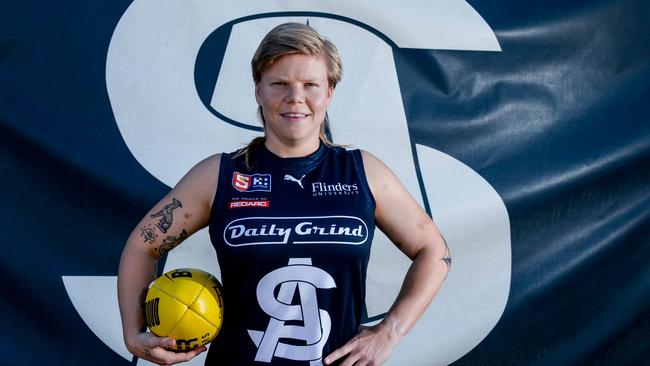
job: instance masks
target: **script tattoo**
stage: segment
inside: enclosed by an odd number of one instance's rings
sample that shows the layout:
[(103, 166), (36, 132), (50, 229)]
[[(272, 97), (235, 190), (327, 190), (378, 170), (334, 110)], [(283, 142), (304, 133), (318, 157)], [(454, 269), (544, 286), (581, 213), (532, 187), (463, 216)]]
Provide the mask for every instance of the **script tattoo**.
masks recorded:
[(188, 237), (187, 231), (183, 230), (182, 231), (178, 237), (171, 236), (167, 236), (163, 241), (163, 242), (158, 249), (158, 251), (161, 256), (164, 255), (178, 245), (184, 240)]
[(446, 241), (443, 236), (443, 239), (442, 237), (445, 247), (445, 253), (441, 260), (445, 262), (448, 268), (448, 272), (450, 268), (452, 260), (450, 250)]
[(140, 227), (141, 233), (140, 233), (145, 243), (149, 243), (150, 244), (154, 242), (157, 236), (157, 235), (154, 228), (149, 225), (149, 226)]
[(448, 267), (451, 267), (452, 258), (450, 253), (449, 248), (446, 248), (446, 252), (443, 258), (440, 259), (442, 260), (446, 263)]
[(166, 233), (171, 226), (173, 221), (173, 216), (172, 211), (177, 208), (182, 207), (181, 203), (178, 199), (174, 198), (173, 199), (172, 203), (164, 206), (162, 210), (156, 213), (151, 215), (151, 218), (155, 218), (160, 217), (159, 222), (155, 225), (162, 231), (160, 232)]

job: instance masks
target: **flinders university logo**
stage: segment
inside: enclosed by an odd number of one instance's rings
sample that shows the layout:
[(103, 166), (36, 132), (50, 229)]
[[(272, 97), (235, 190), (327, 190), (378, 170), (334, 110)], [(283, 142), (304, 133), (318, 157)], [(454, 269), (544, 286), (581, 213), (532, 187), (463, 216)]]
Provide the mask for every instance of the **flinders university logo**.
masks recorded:
[[(328, 110), (334, 140), (368, 150), (387, 163), (419, 203), (429, 212), (447, 239), (456, 262), (443, 288), (416, 326), (397, 346), (388, 365), (450, 364), (476, 346), (498, 322), (506, 303), (510, 284), (510, 230), (508, 214), (502, 200), (489, 183), (469, 167), (445, 153), (415, 142), (409, 130), (400, 88), (400, 73), (392, 56), (401, 49), (501, 51), (491, 27), (463, 0), (435, 0), (409, 5), (364, 0), (358, 1), (250, 2), (175, 0), (161, 2), (135, 0), (124, 13), (114, 32), (107, 54), (106, 83), (112, 109), (121, 135), (136, 160), (150, 173), (171, 187), (197, 162), (216, 152), (234, 151), (261, 132), (249, 69), (251, 55), (264, 34), (274, 26), (285, 21), (308, 22), (337, 45), (345, 65), (345, 75)], [(126, 359), (132, 360), (122, 340), (114, 276), (64, 276), (63, 282), (73, 304), (93, 333)], [(381, 319), (396, 297), (410, 261), (380, 232), (375, 233), (368, 271), (366, 306), (370, 322)], [(206, 230), (201, 230), (168, 255), (164, 270), (190, 266), (219, 274), (217, 260)], [(287, 291), (313, 291), (279, 283)], [(317, 324), (327, 324), (319, 308)], [(204, 356), (192, 361), (193, 366), (203, 364)], [(318, 283), (311, 288), (323, 292)], [(168, 154), (169, 149), (184, 153)], [(308, 264), (289, 263), (288, 267)], [(250, 331), (268, 332), (268, 328)]]
[(311, 184), (311, 192), (314, 197), (319, 196), (328, 196), (351, 195), (355, 195), (359, 194), (359, 189), (357, 183), (350, 184), (340, 183), (330, 184), (323, 182), (315, 182)]
[[(331, 320), (327, 311), (318, 308), (316, 289), (329, 289), (337, 287), (334, 280), (327, 272), (319, 268), (313, 267), (310, 258), (290, 258), (288, 266), (280, 268), (269, 273), (260, 280), (257, 287), (257, 298), (261, 309), (270, 316), (268, 325), (265, 331), (255, 330), (248, 330), (249, 336), (258, 349), (254, 361), (271, 363), (273, 356), (298, 361), (309, 361), (310, 366), (322, 365), (322, 351), (331, 331)], [(282, 342), (281, 339), (303, 341), (305, 345), (298, 345)], [(291, 304), (297, 290), (299, 294), (300, 304)], [(286, 322), (293, 322), (301, 322), (303, 325), (287, 325)], [(277, 298), (275, 292), (278, 287)]]

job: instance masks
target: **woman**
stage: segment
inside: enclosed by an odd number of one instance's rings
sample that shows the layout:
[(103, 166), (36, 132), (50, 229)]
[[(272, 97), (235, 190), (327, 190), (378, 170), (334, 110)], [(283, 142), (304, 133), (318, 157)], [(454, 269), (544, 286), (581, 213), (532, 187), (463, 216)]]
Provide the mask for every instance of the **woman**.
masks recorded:
[[(188, 236), (207, 225), (220, 262), (226, 307), (223, 328), (211, 347), (205, 364), (248, 365), (254, 361), (280, 365), (332, 364), (351, 365), (377, 365), (383, 363), (397, 343), (412, 327), (436, 294), (449, 270), (449, 251), (436, 226), (385, 165), (370, 153), (334, 146), (327, 137), (327, 109), (342, 72), (341, 62), (334, 45), (307, 25), (288, 23), (274, 28), (262, 41), (252, 60), (255, 94), (265, 132), (264, 137), (255, 139), (245, 148), (235, 153), (214, 155), (197, 164), (179, 182), (143, 219), (130, 235), (121, 258), (118, 281), (119, 300), (126, 346), (136, 356), (161, 364), (172, 364), (189, 360), (205, 350), (205, 346), (182, 354), (165, 350), (175, 341), (143, 332), (144, 317), (139, 298), (153, 278), (156, 261)], [(413, 261), (394, 304), (380, 323), (370, 327), (359, 327), (364, 315), (365, 280), (371, 242), (375, 224)]]

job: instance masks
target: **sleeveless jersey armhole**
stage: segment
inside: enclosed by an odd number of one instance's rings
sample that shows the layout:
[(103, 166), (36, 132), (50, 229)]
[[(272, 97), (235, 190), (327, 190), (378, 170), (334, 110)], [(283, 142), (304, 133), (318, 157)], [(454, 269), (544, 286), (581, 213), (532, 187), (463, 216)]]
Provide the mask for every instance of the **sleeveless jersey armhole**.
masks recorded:
[(225, 183), (228, 183), (228, 176), (232, 166), (233, 159), (232, 154), (222, 153), (220, 163), (217, 179), (217, 188), (215, 194), (214, 199), (212, 203), (210, 214), (210, 223), (215, 218), (216, 218), (220, 210), (224, 203), (224, 195), (227, 188)]
[(376, 206), (376, 202), (368, 181), (366, 176), (365, 169), (363, 163), (363, 158), (360, 149), (356, 149), (352, 150), (354, 161), (355, 168), (361, 182), (365, 186), (368, 197), (367, 207), (373, 218), (374, 218)]

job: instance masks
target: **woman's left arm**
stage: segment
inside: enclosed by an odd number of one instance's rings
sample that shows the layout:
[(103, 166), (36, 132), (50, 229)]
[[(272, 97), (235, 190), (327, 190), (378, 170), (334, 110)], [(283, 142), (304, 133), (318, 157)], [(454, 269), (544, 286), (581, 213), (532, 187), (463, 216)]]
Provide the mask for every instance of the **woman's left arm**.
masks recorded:
[(326, 357), (325, 365), (341, 359), (341, 366), (380, 365), (384, 363), (401, 338), (411, 329), (430, 303), (440, 288), (450, 269), (451, 259), (449, 250), (442, 236), (429, 216), (406, 190), (391, 170), (379, 159), (364, 151), (362, 154), (367, 178), (376, 203), (375, 219), (378, 226), (399, 249), (413, 261), (405, 277), (400, 291), (394, 303), (382, 321), (376, 325), (361, 328), (355, 337)]

